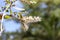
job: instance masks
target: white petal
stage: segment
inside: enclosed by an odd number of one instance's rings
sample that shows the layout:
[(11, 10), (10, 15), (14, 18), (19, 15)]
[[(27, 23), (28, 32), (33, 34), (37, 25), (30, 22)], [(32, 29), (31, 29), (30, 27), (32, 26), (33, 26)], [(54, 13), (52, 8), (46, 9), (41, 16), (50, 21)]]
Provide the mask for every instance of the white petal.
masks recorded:
[(19, 10), (24, 10), (26, 9), (15, 7), (13, 7), (14, 9)]

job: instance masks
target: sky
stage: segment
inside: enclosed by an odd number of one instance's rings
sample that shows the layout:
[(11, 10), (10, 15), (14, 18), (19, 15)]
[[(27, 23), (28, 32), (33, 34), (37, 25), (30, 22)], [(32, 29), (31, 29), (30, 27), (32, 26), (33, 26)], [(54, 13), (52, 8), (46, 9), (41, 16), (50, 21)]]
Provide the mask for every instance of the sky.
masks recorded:
[[(21, 28), (21, 24), (19, 23), (14, 22), (16, 21), (10, 20), (8, 21), (6, 20), (5, 19), (3, 23), (4, 25), (5, 32), (15, 32), (15, 31), (20, 29)], [(16, 7), (23, 8), (23, 4), (21, 2), (17, 1), (15, 3)], [(2, 6), (5, 6), (5, 3), (3, 1), (5, 0), (0, 0), (0, 10)], [(13, 12), (19, 12), (21, 10), (17, 10), (13, 8), (11, 8)]]

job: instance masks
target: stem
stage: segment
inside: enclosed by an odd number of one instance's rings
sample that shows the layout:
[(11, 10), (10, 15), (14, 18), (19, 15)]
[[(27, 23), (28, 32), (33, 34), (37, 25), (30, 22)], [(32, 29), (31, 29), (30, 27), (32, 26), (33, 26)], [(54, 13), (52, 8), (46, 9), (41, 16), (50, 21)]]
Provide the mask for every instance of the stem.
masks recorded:
[(6, 10), (11, 6), (9, 4), (4, 11), (2, 16), (1, 25), (1, 33), (4, 29), (3, 28), (3, 22)]

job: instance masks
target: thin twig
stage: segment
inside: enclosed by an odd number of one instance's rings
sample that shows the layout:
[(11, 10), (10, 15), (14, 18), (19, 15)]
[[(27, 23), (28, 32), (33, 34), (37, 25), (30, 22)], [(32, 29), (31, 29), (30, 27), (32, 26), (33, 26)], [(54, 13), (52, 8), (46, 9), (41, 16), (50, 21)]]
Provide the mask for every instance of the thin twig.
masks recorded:
[(1, 25), (1, 31), (2, 33), (4, 29), (3, 28), (3, 22), (6, 11), (10, 6), (9, 4), (4, 11), (2, 16)]

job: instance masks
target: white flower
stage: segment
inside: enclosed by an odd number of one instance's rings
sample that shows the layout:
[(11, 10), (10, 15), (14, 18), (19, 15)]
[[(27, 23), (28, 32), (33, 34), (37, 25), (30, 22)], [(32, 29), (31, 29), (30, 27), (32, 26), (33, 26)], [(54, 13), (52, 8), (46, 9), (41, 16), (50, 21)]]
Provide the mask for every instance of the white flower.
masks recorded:
[(41, 21), (41, 18), (40, 17), (36, 17), (36, 21)]
[(27, 20), (29, 20), (29, 17), (24, 18)]
[(29, 16), (29, 19), (32, 19), (32, 16)]
[(34, 16), (34, 20), (36, 17), (37, 16)]
[(36, 4), (38, 2), (34, 1), (30, 1), (30, 3), (31, 3), (34, 4), (32, 3)]
[(30, 21), (34, 20), (35, 19), (31, 16), (28, 17)]

